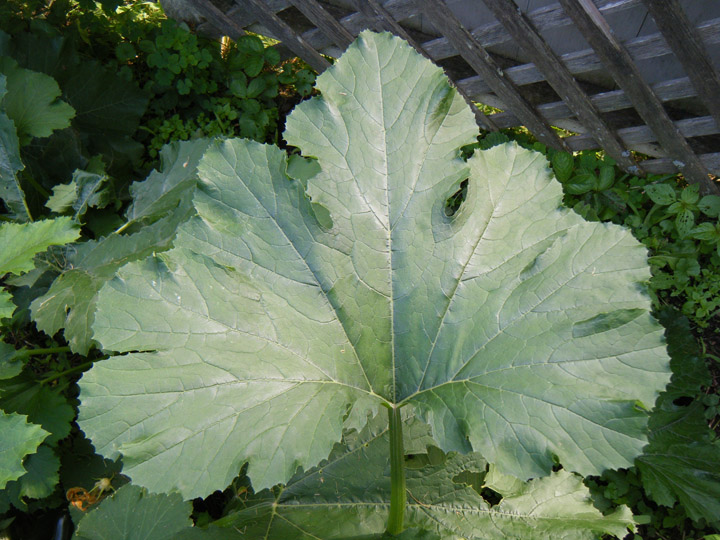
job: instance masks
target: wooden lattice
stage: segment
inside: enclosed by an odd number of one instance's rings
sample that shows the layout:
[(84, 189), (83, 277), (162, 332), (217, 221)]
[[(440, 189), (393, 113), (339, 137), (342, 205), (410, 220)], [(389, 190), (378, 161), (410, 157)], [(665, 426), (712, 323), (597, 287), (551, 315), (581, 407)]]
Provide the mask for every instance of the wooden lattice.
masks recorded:
[[(490, 11), (495, 21), (469, 30), (443, 0), (242, 0), (192, 0), (194, 5), (216, 31), (234, 38), (248, 30), (272, 36), (320, 73), (330, 65), (325, 55), (338, 56), (362, 29), (391, 31), (409, 41), (423, 55), (442, 65), (455, 85), (468, 100), (492, 105), (504, 111), (487, 116), (474, 107), (479, 123), (484, 129), (493, 130), (524, 125), (541, 141), (552, 147), (572, 151), (602, 147), (624, 169), (633, 174), (682, 172), (689, 181), (700, 185), (703, 192), (720, 194), (718, 183), (711, 175), (720, 175), (720, 76), (710, 53), (720, 43), (720, 17), (692, 25), (679, 0), (566, 0), (525, 13), (511, 0), (477, 0), (477, 9)], [(623, 40), (616, 36), (606, 19), (642, 6), (653, 19), (660, 32)], [(636, 63), (665, 56), (674, 53), (686, 74), (646, 83)], [(569, 26), (582, 34), (589, 47), (558, 55), (542, 35)], [(509, 44), (516, 44), (530, 61), (514, 61), (496, 52)], [(435, 30), (429, 33), (408, 23), (421, 13)], [(600, 72), (614, 84), (598, 85), (585, 75)], [(565, 127), (578, 134), (562, 137), (551, 126)], [(652, 156), (648, 160), (636, 161), (629, 149)]]

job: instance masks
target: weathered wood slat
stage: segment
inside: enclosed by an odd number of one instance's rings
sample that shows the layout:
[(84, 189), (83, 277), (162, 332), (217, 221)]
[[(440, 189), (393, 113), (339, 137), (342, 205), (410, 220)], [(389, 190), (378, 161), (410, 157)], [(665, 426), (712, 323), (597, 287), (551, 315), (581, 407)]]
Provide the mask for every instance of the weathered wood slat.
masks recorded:
[[(562, 9), (558, 3), (529, 12), (527, 16), (532, 24), (540, 32), (572, 24), (572, 22)], [(483, 47), (487, 48), (511, 42), (512, 39), (500, 23), (494, 23), (475, 28), (471, 33), (480, 43)], [(453, 56), (457, 53), (446, 38), (442, 37), (422, 45), (435, 61)], [(615, 14), (640, 5), (641, 0), (597, 0), (597, 5), (603, 14), (608, 15)]]
[[(405, 31), (387, 10), (375, 0), (357, 0), (357, 7), (369, 21), (374, 21), (375, 30), (383, 30), (391, 32), (404, 39), (414, 47), (419, 53), (428, 58), (426, 51)], [(457, 88), (458, 93), (462, 96), (471, 108), (478, 124), (491, 131), (497, 131), (497, 128), (491, 118), (480, 111), (470, 98), (464, 92), (461, 88)]]
[(260, 0), (243, 0), (245, 8), (252, 10), (255, 16), (262, 24), (273, 32), (283, 43), (288, 48), (305, 61), (309, 65), (319, 73), (320, 73), (330, 66), (329, 62), (313, 48), (298, 34), (275, 14), (267, 10), (267, 6)]
[(214, 26), (232, 39), (236, 39), (245, 34), (242, 26), (227, 18), (224, 13), (209, 0), (195, 0), (194, 7)]
[[(716, 134), (720, 131), (717, 123), (712, 116), (706, 116), (702, 117), (692, 118), (675, 121), (675, 126), (682, 135), (687, 138)], [(656, 142), (657, 139), (652, 130), (646, 125), (620, 129), (616, 132), (626, 146), (631, 148), (638, 145), (652, 142)], [(598, 145), (590, 134), (581, 134), (581, 135), (566, 137), (565, 141), (573, 151), (592, 149), (598, 148)]]
[(655, 20), (658, 27), (684, 68), (703, 102), (712, 116), (720, 123), (720, 77), (707, 53), (704, 45), (692, 26), (678, 0), (665, 0), (661, 3), (650, 0), (644, 0), (645, 5)]
[(706, 169), (677, 129), (650, 87), (643, 79), (627, 50), (616, 39), (605, 19), (590, 0), (560, 0), (561, 4), (585, 38), (601, 59), (605, 67), (630, 98), (635, 108), (643, 119), (651, 128), (662, 146), (674, 160), (688, 181), (699, 184), (704, 193), (720, 193), (716, 184), (709, 179)]
[(445, 35), (464, 59), (477, 73), (481, 74), (496, 94), (502, 95), (516, 114), (540, 141), (554, 148), (568, 150), (563, 142), (518, 91), (514, 84), (505, 76), (503, 72), (486, 50), (481, 46), (463, 26), (442, 0), (416, 0), (418, 5), (431, 21), (436, 28)]
[[(686, 76), (682, 78), (657, 83), (651, 87), (660, 100), (664, 102), (692, 97), (697, 94)], [(589, 97), (599, 112), (611, 112), (624, 109), (631, 108), (632, 104), (623, 90), (619, 89), (613, 91), (596, 94)], [(572, 116), (572, 112), (564, 102), (553, 102), (537, 106), (537, 110), (548, 122), (552, 123)], [(492, 119), (500, 129), (521, 126), (522, 122), (510, 111), (493, 114)]]
[[(660, 158), (658, 159), (647, 160), (643, 162), (643, 167), (649, 174), (664, 174), (668, 173), (672, 174), (677, 172), (677, 168), (674, 164), (674, 160), (670, 158)], [(715, 175), (720, 176), (720, 153), (707, 153), (699, 156), (700, 160), (705, 167)], [(714, 186), (718, 187), (718, 183), (716, 181)]]
[[(655, 58), (672, 52), (659, 34), (655, 34), (626, 41), (625, 45), (632, 59), (636, 61)], [(603, 64), (593, 49), (587, 49), (566, 54), (559, 57), (573, 75), (579, 75), (603, 69)], [(533, 64), (525, 64), (505, 69), (508, 76), (518, 87), (539, 82), (546, 80), (540, 70)], [(714, 19), (705, 22), (697, 27), (698, 32), (708, 45), (715, 45), (720, 44), (720, 19)], [(491, 88), (479, 77), (470, 77), (457, 82), (472, 96), (488, 93)]]
[[(571, 24), (570, 20), (558, 4), (543, 7), (528, 14), (529, 19), (538, 30), (542, 31)], [(512, 40), (500, 23), (493, 23), (488, 25), (484, 25), (471, 31), (472, 35), (485, 47), (507, 43)], [(434, 62), (451, 57), (457, 54), (454, 48), (444, 36), (424, 43), (423, 47)], [(413, 0), (390, 0), (383, 4), (384, 9), (396, 20), (402, 20), (416, 13), (416, 7)], [(597, 0), (598, 7), (605, 14), (615, 14), (640, 5), (642, 0)], [(343, 18), (340, 23), (352, 33), (356, 34), (365, 28), (365, 20), (361, 13), (355, 13)], [(302, 35), (313, 47), (319, 50), (328, 46), (329, 42), (319, 30), (313, 29)], [(281, 2), (286, 8), (287, 0), (268, 0), (274, 10)]]
[(548, 82), (573, 111), (585, 128), (589, 130), (594, 140), (626, 171), (636, 174), (642, 172), (618, 138), (603, 120), (590, 99), (547, 43), (511, 0), (483, 0), (511, 35), (544, 74)]
[(354, 36), (350, 33), (315, 0), (290, 0), (291, 3), (298, 9), (330, 39), (343, 50), (354, 40)]

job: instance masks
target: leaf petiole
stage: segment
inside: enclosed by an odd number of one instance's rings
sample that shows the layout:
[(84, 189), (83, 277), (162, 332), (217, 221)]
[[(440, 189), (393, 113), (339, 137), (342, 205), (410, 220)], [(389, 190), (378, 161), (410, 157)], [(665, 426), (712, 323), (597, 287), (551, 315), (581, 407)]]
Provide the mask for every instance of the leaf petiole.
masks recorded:
[(388, 520), (387, 532), (391, 534), (396, 535), (403, 531), (404, 517), (404, 512), (407, 500), (406, 495), (406, 481), (404, 463), (404, 455), (401, 407), (396, 405), (388, 408), (390, 447), (391, 479), (390, 514)]

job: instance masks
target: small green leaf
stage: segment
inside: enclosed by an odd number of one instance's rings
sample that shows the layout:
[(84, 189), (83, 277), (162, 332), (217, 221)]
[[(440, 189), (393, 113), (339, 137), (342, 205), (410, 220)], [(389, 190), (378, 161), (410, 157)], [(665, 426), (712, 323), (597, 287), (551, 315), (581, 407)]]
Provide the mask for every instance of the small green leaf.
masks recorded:
[(23, 363), (18, 357), (18, 351), (11, 344), (0, 341), (0, 380), (9, 379), (17, 375), (22, 371)]
[(593, 190), (597, 184), (597, 178), (595, 174), (588, 172), (582, 172), (574, 176), (564, 184), (565, 191), (570, 194), (575, 195), (580, 195)]
[(258, 96), (265, 90), (266, 86), (265, 81), (260, 78), (253, 78), (249, 83), (247, 89), (247, 98), (254, 98)]
[(701, 212), (710, 217), (718, 217), (720, 214), (720, 196), (714, 195), (706, 195), (699, 201), (698, 206)]
[(691, 234), (692, 237), (706, 242), (720, 243), (720, 221), (716, 226), (711, 223), (705, 222), (698, 225), (692, 229)]
[(13, 413), (8, 414), (0, 409), (0, 432), (2, 436), (0, 440), (0, 489), (4, 488), (8, 482), (19, 478), (27, 471), (23, 466), (23, 458), (29, 454), (34, 453), (40, 444), (48, 436), (48, 432), (43, 429), (38, 425), (27, 422), (27, 416)]
[(0, 252), (0, 274), (9, 273), (19, 274), (34, 268), (33, 259), (36, 254), (45, 250), (52, 245), (62, 245), (76, 240), (80, 234), (80, 230), (68, 216), (54, 219), (50, 219), (28, 223), (19, 224), (15, 223), (5, 223), (0, 226), (0, 244), (3, 248)]
[(564, 183), (568, 181), (572, 175), (574, 168), (574, 159), (571, 153), (563, 152), (556, 152), (552, 158), (552, 166), (556, 177), (560, 182)]
[(59, 214), (72, 210), (74, 220), (79, 221), (90, 208), (102, 208), (108, 204), (110, 195), (106, 185), (108, 178), (105, 174), (98, 174), (77, 169), (73, 174), (71, 182), (67, 184), (59, 184), (53, 188), (53, 193), (46, 203), (46, 207), (52, 211)]
[(265, 58), (261, 55), (254, 55), (246, 57), (244, 68), (244, 71), (247, 76), (253, 78), (258, 76), (262, 70), (265, 63)]
[(38, 448), (37, 453), (31, 455), (26, 458), (24, 465), (28, 472), (19, 478), (20, 486), (20, 496), (29, 498), (40, 499), (49, 496), (54, 490), (59, 481), (59, 472), (60, 463), (59, 459), (50, 447), (42, 445)]
[(685, 187), (681, 192), (680, 196), (680, 200), (688, 205), (694, 205), (698, 202), (700, 198), (699, 193), (699, 184), (692, 184)]
[(651, 184), (646, 186), (645, 187), (645, 191), (648, 196), (654, 203), (666, 206), (671, 204), (677, 200), (676, 192), (672, 187), (666, 184)]
[(16, 308), (16, 307), (12, 299), (12, 295), (7, 291), (0, 289), (0, 318), (11, 318)]
[(246, 76), (242, 73), (236, 73), (233, 77), (230, 83), (230, 91), (236, 96), (240, 98), (247, 98), (247, 80)]
[(679, 237), (683, 238), (687, 237), (690, 232), (693, 228), (695, 223), (695, 215), (691, 210), (687, 209), (681, 209), (677, 214), (675, 220), (675, 226), (677, 230)]
[(615, 180), (615, 168), (611, 166), (604, 165), (599, 168), (599, 172), (597, 184), (595, 189), (598, 191), (603, 191), (610, 188), (613, 184)]

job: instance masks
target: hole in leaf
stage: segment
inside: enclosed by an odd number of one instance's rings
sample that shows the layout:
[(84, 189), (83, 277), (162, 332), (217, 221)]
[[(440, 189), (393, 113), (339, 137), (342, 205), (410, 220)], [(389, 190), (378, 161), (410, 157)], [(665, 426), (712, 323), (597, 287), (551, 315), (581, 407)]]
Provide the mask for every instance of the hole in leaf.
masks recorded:
[(447, 199), (445, 206), (445, 216), (451, 217), (455, 215), (459, 209), (462, 203), (465, 199), (467, 195), (468, 179), (462, 180), (462, 182), (459, 190)]
[(491, 507), (499, 504), (502, 500), (502, 495), (495, 491), (487, 487), (483, 487), (479, 492), (481, 496)]
[(694, 400), (692, 397), (685, 396), (681, 396), (673, 400), (673, 404), (677, 406), (685, 407), (690, 405)]

